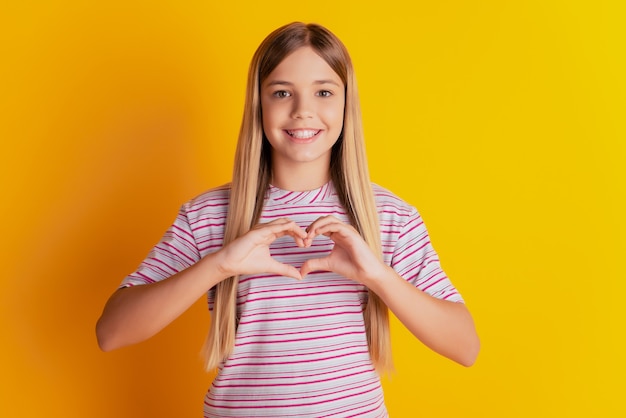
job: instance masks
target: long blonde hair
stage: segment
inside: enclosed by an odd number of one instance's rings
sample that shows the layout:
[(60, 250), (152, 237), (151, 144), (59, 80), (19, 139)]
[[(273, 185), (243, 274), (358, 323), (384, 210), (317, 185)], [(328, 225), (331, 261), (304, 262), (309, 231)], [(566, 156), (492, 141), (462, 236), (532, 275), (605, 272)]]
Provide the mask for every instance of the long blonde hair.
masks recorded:
[[(374, 252), (382, 259), (378, 214), (368, 172), (357, 87), (351, 60), (345, 47), (335, 35), (320, 25), (295, 22), (277, 29), (264, 40), (255, 52), (249, 69), (244, 113), (237, 145), (223, 245), (226, 245), (247, 232), (259, 221), (263, 207), (265, 195), (271, 179), (271, 148), (263, 133), (260, 88), (261, 84), (285, 57), (300, 47), (309, 46), (330, 65), (342, 80), (346, 88), (343, 132), (331, 151), (330, 175), (339, 198), (345, 209), (351, 222)], [(236, 304), (238, 277), (233, 276), (216, 285), (214, 307), (211, 317), (211, 325), (204, 349), (207, 370), (214, 369), (231, 354), (234, 346), (237, 323), (236, 316)], [(380, 373), (392, 368), (388, 308), (380, 298), (370, 290), (364, 312), (364, 318), (370, 355), (376, 368)]]

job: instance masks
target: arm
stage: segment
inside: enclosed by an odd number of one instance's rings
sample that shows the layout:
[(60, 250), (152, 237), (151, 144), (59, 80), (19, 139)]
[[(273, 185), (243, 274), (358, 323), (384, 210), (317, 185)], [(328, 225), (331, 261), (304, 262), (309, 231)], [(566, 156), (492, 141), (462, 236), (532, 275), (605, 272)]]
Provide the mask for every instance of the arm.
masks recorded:
[(381, 261), (372, 251), (353, 227), (343, 223), (333, 217), (321, 217), (309, 227), (305, 243), (309, 244), (316, 235), (326, 235), (336, 244), (328, 257), (308, 260), (302, 267), (301, 272), (303, 276), (312, 271), (319, 270), (332, 271), (359, 282), (375, 292), (414, 336), (431, 349), (465, 366), (473, 365), (479, 350), (479, 342), (471, 315), (464, 304), (437, 299), (418, 289)]
[(220, 271), (218, 253), (213, 253), (205, 257), (199, 262), (167, 279), (150, 284), (140, 285), (119, 289), (110, 297), (105, 306), (103, 312), (96, 325), (96, 334), (99, 346), (104, 351), (108, 351), (139, 342), (147, 339), (157, 333), (188, 309), (196, 300), (205, 294), (212, 287), (228, 276)]
[(471, 315), (465, 305), (459, 302), (451, 302), (435, 298), (418, 289), (401, 277), (390, 267), (385, 265), (379, 276), (369, 278), (367, 286), (380, 296), (389, 308), (411, 333), (432, 350), (465, 366), (471, 366), (476, 360), (480, 345)]
[(280, 236), (291, 235), (299, 246), (304, 246), (303, 237), (307, 235), (294, 222), (284, 219), (279, 219), (269, 223), (259, 225), (215, 253), (209, 254), (193, 265), (164, 280), (150, 284), (133, 286), (116, 291), (107, 302), (103, 312), (96, 325), (96, 334), (100, 348), (105, 352), (142, 341), (154, 335), (183, 313), (201, 296), (218, 283), (226, 278), (234, 275), (260, 273), (274, 273), (301, 279), (300, 272), (292, 266), (284, 265), (271, 258), (268, 246)]

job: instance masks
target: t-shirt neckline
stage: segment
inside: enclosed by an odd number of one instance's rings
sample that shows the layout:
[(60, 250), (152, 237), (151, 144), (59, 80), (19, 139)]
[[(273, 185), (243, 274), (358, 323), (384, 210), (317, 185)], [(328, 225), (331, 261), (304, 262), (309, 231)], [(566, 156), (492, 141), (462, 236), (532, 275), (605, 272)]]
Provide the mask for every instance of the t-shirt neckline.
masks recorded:
[(330, 181), (316, 189), (304, 191), (295, 191), (285, 190), (270, 184), (268, 191), (268, 199), (280, 204), (301, 205), (311, 204), (323, 201), (328, 197), (333, 194), (334, 188), (331, 181)]

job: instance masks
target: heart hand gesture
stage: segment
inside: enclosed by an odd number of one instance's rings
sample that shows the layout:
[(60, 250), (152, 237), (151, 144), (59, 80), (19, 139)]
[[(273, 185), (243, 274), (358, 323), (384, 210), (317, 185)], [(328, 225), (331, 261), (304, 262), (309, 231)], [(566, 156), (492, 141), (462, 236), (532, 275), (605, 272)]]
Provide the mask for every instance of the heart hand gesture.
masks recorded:
[(356, 281), (367, 286), (371, 280), (382, 277), (386, 267), (373, 252), (355, 228), (332, 216), (326, 216), (319, 218), (308, 227), (305, 242), (306, 246), (310, 246), (314, 237), (320, 235), (328, 236), (334, 243), (334, 247), (328, 256), (322, 258), (310, 259), (305, 262), (300, 271), (302, 277), (313, 271), (320, 270), (333, 272)]
[(277, 274), (298, 279), (302, 278), (301, 273), (293, 266), (281, 263), (271, 257), (269, 247), (276, 239), (287, 235), (291, 236), (299, 247), (304, 247), (307, 234), (296, 223), (285, 218), (281, 218), (268, 223), (258, 225), (220, 250), (221, 254), (220, 269), (226, 277), (242, 274), (269, 273)]

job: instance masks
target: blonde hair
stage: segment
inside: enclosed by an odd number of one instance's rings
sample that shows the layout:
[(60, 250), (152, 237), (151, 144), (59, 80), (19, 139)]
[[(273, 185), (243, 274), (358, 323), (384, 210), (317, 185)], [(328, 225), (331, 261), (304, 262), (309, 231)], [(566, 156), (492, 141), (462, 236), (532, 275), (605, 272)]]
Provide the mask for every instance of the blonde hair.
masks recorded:
[[(351, 222), (374, 252), (382, 260), (378, 213), (368, 172), (357, 87), (351, 60), (345, 47), (335, 35), (320, 25), (295, 22), (276, 29), (262, 42), (253, 56), (249, 69), (244, 113), (237, 145), (223, 245), (226, 245), (247, 232), (259, 221), (271, 175), (271, 148), (263, 133), (260, 93), (261, 84), (285, 57), (300, 47), (309, 46), (329, 64), (342, 80), (346, 90), (343, 131), (331, 152), (330, 175), (339, 198), (345, 209)], [(207, 370), (214, 369), (231, 354), (234, 346), (237, 323), (236, 316), (236, 303), (238, 276), (233, 276), (216, 285), (214, 307), (211, 317), (211, 325), (204, 349)], [(388, 308), (380, 298), (370, 289), (364, 313), (364, 318), (370, 355), (377, 370), (382, 373), (392, 368)]]

